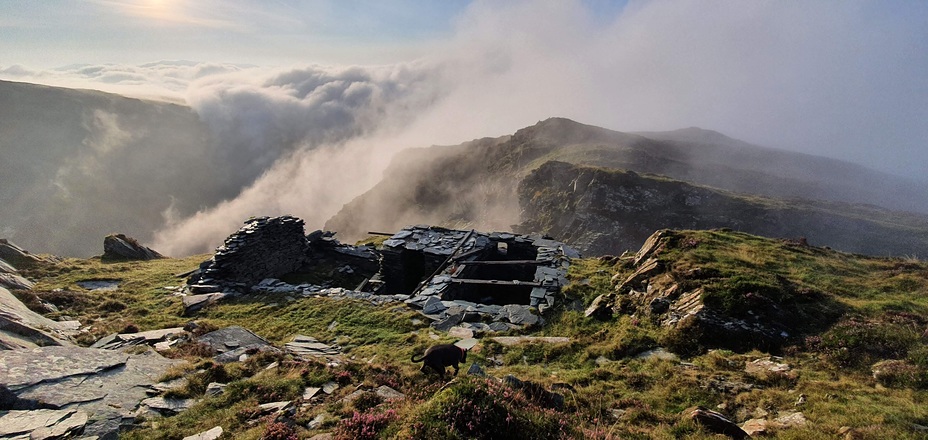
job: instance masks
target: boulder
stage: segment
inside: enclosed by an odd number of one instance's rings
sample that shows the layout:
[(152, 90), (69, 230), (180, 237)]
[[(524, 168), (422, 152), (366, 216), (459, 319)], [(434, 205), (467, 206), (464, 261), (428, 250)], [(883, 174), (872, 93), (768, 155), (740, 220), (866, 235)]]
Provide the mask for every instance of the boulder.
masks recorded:
[(506, 320), (513, 324), (531, 326), (539, 323), (540, 319), (538, 316), (533, 314), (527, 306), (513, 304), (509, 304), (502, 307), (497, 316), (496, 320)]
[(374, 390), (375, 394), (385, 400), (404, 400), (406, 395), (389, 387), (385, 385), (382, 385)]
[(191, 316), (203, 308), (216, 302), (224, 298), (227, 294), (220, 292), (216, 293), (211, 293), (195, 295), (190, 295), (184, 296), (182, 300), (184, 308), (183, 316)]
[(275, 349), (269, 342), (246, 329), (238, 326), (231, 326), (222, 329), (207, 333), (199, 337), (197, 341), (209, 345), (211, 349), (218, 353), (214, 360), (222, 363), (238, 361), (241, 355), (251, 352), (270, 350)]
[(452, 328), (462, 323), (464, 318), (465, 312), (460, 310), (455, 313), (450, 313), (439, 321), (432, 323), (431, 327), (437, 330), (444, 331), (448, 331)]
[(602, 294), (596, 297), (585, 311), (584, 314), (587, 317), (594, 317), (599, 319), (603, 319), (611, 317), (613, 312), (612, 310), (615, 299), (615, 294), (611, 293), (607, 294)]
[(763, 418), (754, 418), (746, 421), (741, 425), (741, 429), (750, 436), (764, 435), (768, 433), (768, 421)]
[(479, 366), (475, 361), (468, 369), (466, 374), (481, 377), (485, 377), (486, 373), (483, 368)]
[(462, 339), (469, 339), (474, 337), (474, 330), (460, 326), (456, 326), (449, 329), (448, 332), (449, 336), (450, 336)]
[(207, 386), (204, 395), (208, 397), (213, 397), (221, 395), (225, 392), (226, 384), (215, 382), (210, 382)]
[(807, 420), (802, 412), (793, 412), (791, 413), (784, 414), (774, 420), (777, 427), (781, 429), (802, 427), (807, 424)]
[(705, 408), (697, 406), (688, 409), (684, 411), (685, 416), (715, 433), (726, 435), (736, 440), (742, 440), (750, 437), (745, 431), (722, 414)]
[(111, 234), (104, 238), (104, 251), (103, 258), (113, 260), (149, 260), (165, 258), (162, 254), (142, 245), (136, 240), (123, 234)]
[(788, 364), (776, 362), (770, 358), (760, 358), (753, 361), (746, 363), (744, 371), (748, 374), (756, 376), (761, 376), (768, 373), (779, 374), (786, 374), (790, 372), (791, 368)]
[(102, 338), (93, 344), (90, 348), (97, 348), (115, 350), (126, 347), (144, 344), (152, 346), (174, 335), (180, 335), (186, 331), (180, 327), (134, 333), (114, 334)]

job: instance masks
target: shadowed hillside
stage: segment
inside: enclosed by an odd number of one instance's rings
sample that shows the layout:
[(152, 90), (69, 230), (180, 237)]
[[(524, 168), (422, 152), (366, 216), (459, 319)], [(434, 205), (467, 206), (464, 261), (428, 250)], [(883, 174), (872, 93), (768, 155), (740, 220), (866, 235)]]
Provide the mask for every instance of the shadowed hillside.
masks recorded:
[(205, 126), (190, 108), (173, 104), (135, 99), (94, 91), (68, 89), (0, 81), (0, 235), (39, 252), (88, 256), (102, 251), (100, 238), (114, 231), (124, 232), (147, 242), (153, 231), (164, 224), (166, 212), (187, 216), (205, 205), (234, 195), (237, 188), (226, 187), (222, 176), (231, 171), (216, 160), (215, 144)]

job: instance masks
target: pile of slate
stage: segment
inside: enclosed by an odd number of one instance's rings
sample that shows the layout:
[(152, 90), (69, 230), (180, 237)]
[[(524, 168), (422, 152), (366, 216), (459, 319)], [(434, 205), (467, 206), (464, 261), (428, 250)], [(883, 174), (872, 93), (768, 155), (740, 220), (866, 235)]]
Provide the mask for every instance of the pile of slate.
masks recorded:
[(365, 246), (355, 246), (343, 244), (336, 239), (333, 232), (317, 230), (306, 236), (308, 244), (306, 265), (311, 265), (336, 262), (346, 268), (350, 268), (351, 272), (360, 272), (371, 275), (377, 273), (380, 269), (379, 263), (380, 257), (373, 247)]
[(341, 355), (341, 351), (338, 347), (325, 344), (320, 342), (315, 338), (302, 335), (296, 335), (291, 342), (285, 344), (285, 350), (293, 355), (304, 359), (315, 358), (337, 358)]
[(471, 330), (477, 335), (490, 332), (503, 332), (511, 330), (519, 330), (529, 327), (543, 324), (544, 320), (541, 316), (534, 314), (530, 306), (514, 304), (502, 305), (490, 305), (470, 302), (462, 300), (448, 301), (440, 300), (438, 296), (421, 295), (404, 301), (408, 306), (419, 310), (421, 314), (432, 321), (431, 327), (437, 330), (447, 331), (454, 327), (461, 327)]
[(178, 327), (133, 333), (113, 334), (102, 338), (95, 342), (91, 347), (100, 349), (117, 350), (129, 347), (144, 345), (153, 346), (160, 351), (165, 350), (169, 348), (176, 343), (185, 332), (184, 328)]

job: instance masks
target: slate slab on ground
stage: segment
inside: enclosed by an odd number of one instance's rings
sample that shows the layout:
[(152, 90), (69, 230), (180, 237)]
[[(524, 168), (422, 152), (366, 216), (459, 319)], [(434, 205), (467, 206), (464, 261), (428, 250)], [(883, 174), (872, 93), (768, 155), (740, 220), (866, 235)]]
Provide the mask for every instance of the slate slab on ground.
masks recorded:
[(89, 418), (84, 431), (85, 435), (112, 436), (125, 424), (134, 419), (134, 413), (140, 402), (148, 396), (146, 392), (168, 368), (178, 362), (164, 358), (156, 353), (128, 354), (116, 351), (68, 346), (53, 346), (22, 350), (3, 351), (3, 368), (0, 372), (0, 383), (6, 383), (8, 387), (18, 398), (39, 401), (58, 408), (77, 409), (87, 413)]

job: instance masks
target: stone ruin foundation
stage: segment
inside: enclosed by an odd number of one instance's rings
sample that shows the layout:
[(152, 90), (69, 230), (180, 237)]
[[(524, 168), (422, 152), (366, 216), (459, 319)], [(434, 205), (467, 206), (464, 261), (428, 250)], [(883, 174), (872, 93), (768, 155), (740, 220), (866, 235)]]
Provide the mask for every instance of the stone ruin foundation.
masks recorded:
[[(184, 304), (192, 311), (224, 296), (257, 293), (286, 293), (305, 296), (333, 296), (366, 299), (376, 303), (403, 301), (443, 327), (493, 318), (515, 324), (534, 324), (538, 318), (529, 312), (530, 308), (542, 313), (556, 304), (572, 258), (579, 258), (579, 253), (566, 245), (542, 236), (457, 230), (421, 225), (408, 227), (390, 236), (379, 251), (371, 246), (352, 246), (339, 243), (331, 232), (316, 231), (304, 236), (304, 221), (293, 216), (249, 219), (241, 229), (226, 239), (211, 258), (189, 277)], [(351, 275), (335, 277), (344, 280), (361, 281), (356, 285), (332, 286), (305, 281), (305, 275), (320, 267), (334, 268), (328, 274)], [(507, 330), (498, 324), (494, 330)]]
[(408, 294), (419, 300), (433, 296), (445, 301), (460, 301), (490, 305), (516, 304), (537, 307), (541, 310), (553, 306), (561, 286), (566, 284), (566, 275), (571, 258), (579, 257), (579, 253), (563, 244), (540, 236), (529, 236), (498, 232), (489, 234), (472, 231), (464, 231), (425, 226), (413, 226), (396, 233), (383, 243), (381, 273), (386, 291)]

